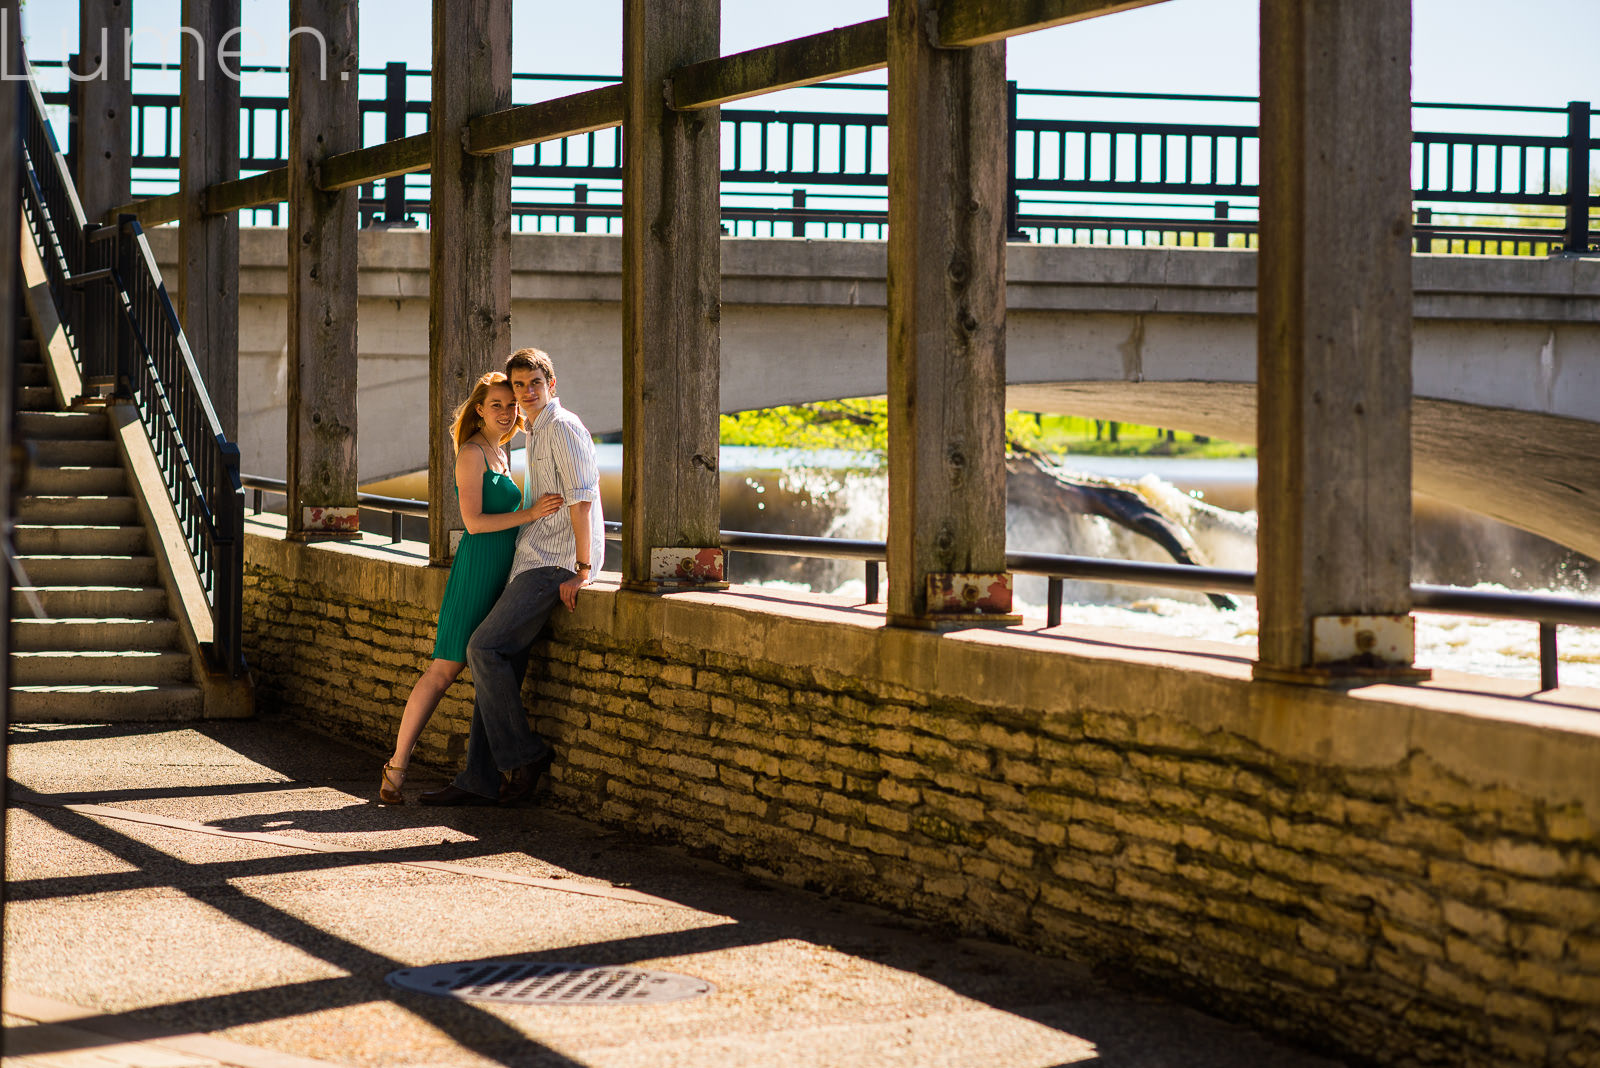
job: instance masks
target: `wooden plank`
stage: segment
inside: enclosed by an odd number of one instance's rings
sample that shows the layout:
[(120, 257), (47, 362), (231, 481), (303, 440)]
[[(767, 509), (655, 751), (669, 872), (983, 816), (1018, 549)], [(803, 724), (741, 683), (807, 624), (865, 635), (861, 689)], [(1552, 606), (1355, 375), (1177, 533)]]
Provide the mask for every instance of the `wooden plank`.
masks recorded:
[(689, 112), (668, 109), (660, 86), (672, 70), (719, 55), (720, 0), (623, 0), (624, 84), (626, 88), (623, 255), (624, 581), (636, 587), (654, 588), (677, 574), (664, 571), (670, 561), (690, 559), (684, 582), (720, 574), (719, 392), (720, 388), (720, 114), (715, 108)]
[(422, 133), (334, 155), (323, 161), (320, 170), (320, 189), (332, 192), (391, 177), (427, 170), (431, 161), (431, 133)]
[(131, 166), (131, 85), (124, 42), (131, 25), (131, 3), (124, 0), (79, 0), (79, 47), (80, 75), (95, 75), (76, 84), (78, 112), (75, 116), (78, 148), (74, 181), (86, 219), (96, 219), (129, 198)]
[(466, 153), (460, 132), (472, 117), (508, 109), (511, 103), (511, 0), (434, 0), (433, 49), (430, 257), (429, 503), (430, 507), (430, 561), (444, 565), (452, 555), (451, 532), (463, 529), (454, 487), (455, 449), (448, 432), (451, 412), (464, 400), (480, 374), (501, 364), (510, 350), (510, 207), (511, 153), (477, 156)]
[(520, 106), (476, 117), (468, 123), (467, 152), (480, 156), (509, 151), (515, 148), (616, 126), (623, 122), (624, 87), (619, 83), (545, 101)]
[[(1261, 242), (1258, 289), (1259, 597), (1260, 626), (1258, 676), (1318, 681), (1319, 672), (1336, 672), (1319, 652), (1318, 618), (1365, 618), (1374, 637), (1396, 620), (1409, 631), (1411, 549), (1410, 434), (1412, 327), (1410, 144), (1410, 0), (1263, 0), (1261, 42)], [(1404, 672), (1412, 658), (1406, 653), (1372, 658)]]
[(362, 133), (357, 86), (358, 0), (290, 0), (290, 25), (313, 33), (296, 33), (289, 41), (289, 87), (287, 393), (287, 536), (302, 540), (359, 535), (357, 499), (357, 280), (358, 192), (354, 188), (330, 192), (317, 187), (320, 166), (327, 157), (361, 146)]
[(683, 110), (698, 109), (881, 68), (887, 65), (887, 19), (880, 18), (735, 54), (688, 65), (671, 73), (669, 80), (669, 96), (673, 107)]
[(145, 229), (159, 225), (176, 221), (181, 217), (184, 194), (179, 192), (160, 196), (147, 198), (113, 207), (101, 217), (100, 222), (116, 223), (121, 215), (134, 215)]
[[(935, 0), (891, 0), (889, 22), (888, 408), (889, 434), (888, 612), (891, 623), (916, 626), (949, 621), (983, 622), (982, 614), (930, 603), (929, 591), (977, 590), (976, 601), (1005, 579), (1005, 473), (1004, 467), (1006, 139), (1005, 45), (1001, 42), (968, 49), (935, 48), (924, 31)], [(992, 622), (1011, 622), (1009, 588), (1003, 601), (989, 602)]]
[(938, 0), (936, 5), (939, 42), (942, 47), (968, 47), (999, 41), (1009, 37), (1161, 3), (1166, 0)]
[(221, 181), (204, 191), (204, 208), (207, 215), (224, 215), (247, 208), (271, 206), (288, 200), (288, 168), (277, 168), (246, 178)]
[(180, 102), (180, 186), (183, 206), (179, 218), (179, 313), (182, 326), (225, 436), (238, 438), (238, 220), (233, 214), (207, 211), (209, 189), (237, 178), (239, 153), (239, 83), (217, 62), (216, 43), (240, 25), (240, 0), (182, 0), (182, 24), (195, 32), (183, 36)]

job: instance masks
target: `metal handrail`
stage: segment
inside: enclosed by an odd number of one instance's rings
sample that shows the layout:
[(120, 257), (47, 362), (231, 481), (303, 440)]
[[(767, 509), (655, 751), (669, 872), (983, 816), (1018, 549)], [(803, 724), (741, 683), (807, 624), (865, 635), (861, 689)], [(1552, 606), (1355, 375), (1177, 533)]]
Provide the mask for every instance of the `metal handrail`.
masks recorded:
[[(1007, 195), (1013, 214), (1021, 210), (1019, 198), (1039, 191), (1254, 198), (1260, 190), (1249, 178), (1259, 138), (1258, 126), (1024, 117), (1016, 114), (1017, 99), (1056, 96), (1255, 102), (1255, 98), (1028, 89), (1011, 84), (1009, 113), (1011, 156)], [(1548, 135), (1415, 131), (1412, 152), (1418, 176), (1412, 199), (1424, 214), (1431, 205), (1517, 205), (1535, 209), (1565, 207), (1562, 229), (1550, 233), (1535, 224), (1523, 240), (1516, 231), (1489, 236), (1471, 224), (1436, 224), (1429, 233), (1441, 240), (1483, 242), (1483, 251), (1516, 254), (1525, 243), (1531, 254), (1591, 252), (1595, 199), (1588, 190), (1589, 161), (1600, 142), (1591, 135), (1591, 107), (1581, 101), (1562, 108), (1414, 103), (1413, 108), (1533, 112), (1567, 115), (1566, 134)], [(720, 171), (723, 183), (884, 188), (887, 176), (872, 144), (887, 145), (887, 117), (880, 112), (724, 109), (719, 113), (733, 166)], [(533, 161), (513, 164), (514, 177), (567, 178), (578, 183), (621, 180), (621, 130), (612, 127), (544, 143), (532, 150)], [(1097, 225), (1078, 217), (1056, 217), (1038, 206), (1010, 228), (1013, 239), (1077, 238), (1079, 233), (1209, 234), (1222, 244), (1231, 228), (1198, 226), (1193, 219), (1108, 220)], [(288, 105), (284, 97), (257, 95), (241, 99), (241, 144), (250, 146), (251, 157), (240, 161), (245, 171), (284, 167)], [(133, 95), (138, 168), (174, 169), (177, 165), (174, 94), (138, 93)], [(384, 117), (386, 141), (406, 136), (408, 115), (428, 116), (428, 102), (407, 96), (407, 79), (429, 74), (398, 63), (361, 73), (388, 76), (384, 95), (359, 101), (362, 117)], [(428, 213), (429, 203), (408, 201), (406, 176), (385, 179), (381, 198), (374, 182), (363, 185), (360, 210), (364, 226), (382, 216), (389, 225)], [(518, 200), (512, 204), (517, 215), (553, 217), (584, 231), (592, 218), (616, 219), (620, 211), (574, 205), (564, 212)], [(802, 228), (806, 222), (886, 225), (886, 218), (818, 219), (798, 205), (771, 209), (776, 221)], [(724, 222), (754, 221), (725, 205)], [(45, 97), (56, 104), (69, 101), (71, 92), (54, 92)], [(599, 76), (562, 76), (567, 80), (613, 81)], [(1562, 152), (1570, 158), (1564, 175), (1556, 160)], [(864, 161), (860, 167), (846, 167), (846, 156)], [(1249, 221), (1237, 229), (1254, 232)]]
[(26, 106), (22, 116), (22, 192), (27, 222), (44, 264), (50, 290), (86, 388), (107, 387), (111, 396), (133, 402), (152, 449), (212, 617), (213, 640), (202, 650), (213, 668), (237, 676), (245, 670), (242, 635), (243, 505), (237, 445), (225, 437), (139, 224), (130, 217), (110, 227), (90, 225), (85, 216), (29, 68)]
[[(1047, 578), (1047, 628), (1061, 623), (1063, 581), (1072, 580), (1191, 590), (1195, 592), (1255, 596), (1257, 575), (1254, 571), (1033, 552), (1007, 552), (1006, 569), (1012, 573), (1036, 575)], [(1600, 628), (1600, 603), (1556, 595), (1477, 590), (1427, 584), (1411, 584), (1412, 609), (1438, 613), (1533, 622), (1539, 625), (1541, 689), (1552, 690), (1558, 686), (1559, 668), (1556, 626), (1563, 625)], [(879, 602), (880, 568), (887, 560), (886, 543), (880, 541), (723, 530), (719, 534), (721, 548), (746, 553), (860, 561), (866, 564), (866, 604)], [(427, 516), (427, 501), (358, 493), (358, 505), (384, 511), (392, 504), (405, 509), (403, 515)], [(255, 491), (255, 512), (262, 511), (262, 492), (286, 493), (285, 481), (245, 474), (242, 484)], [(621, 522), (605, 522), (607, 541), (621, 541)], [(393, 542), (401, 541), (396, 524)]]

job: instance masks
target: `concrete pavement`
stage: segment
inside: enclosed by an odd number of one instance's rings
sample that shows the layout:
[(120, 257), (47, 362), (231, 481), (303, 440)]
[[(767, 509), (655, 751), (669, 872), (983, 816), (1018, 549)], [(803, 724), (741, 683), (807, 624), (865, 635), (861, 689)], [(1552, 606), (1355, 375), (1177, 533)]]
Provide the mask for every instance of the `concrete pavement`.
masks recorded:
[[(544, 809), (383, 808), (373, 803), (381, 757), (271, 717), (178, 729), (146, 725), (13, 727), (10, 738), (4, 959), (6, 1064), (30, 1068), (127, 1065), (304, 1068), (311, 1065), (586, 1066), (621, 1068), (795, 1064), (840, 1066), (1136, 1066), (1329, 1068), (1331, 1062), (1136, 990), (1109, 968), (1098, 973), (737, 873), (683, 852)], [(392, 970), (435, 963), (495, 959), (577, 962), (674, 972), (711, 982), (713, 994), (668, 1004), (548, 1006), (459, 1001), (396, 990), (384, 980)], [(407, 795), (442, 781), (418, 768)]]

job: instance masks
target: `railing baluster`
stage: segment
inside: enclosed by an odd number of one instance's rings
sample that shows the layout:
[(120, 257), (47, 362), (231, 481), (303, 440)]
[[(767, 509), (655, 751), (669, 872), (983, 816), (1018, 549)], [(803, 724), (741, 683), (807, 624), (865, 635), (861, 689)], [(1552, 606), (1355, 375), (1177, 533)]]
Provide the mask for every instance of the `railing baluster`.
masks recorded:
[(1547, 691), (1557, 689), (1559, 685), (1559, 667), (1556, 624), (1539, 622), (1539, 633), (1540, 690)]

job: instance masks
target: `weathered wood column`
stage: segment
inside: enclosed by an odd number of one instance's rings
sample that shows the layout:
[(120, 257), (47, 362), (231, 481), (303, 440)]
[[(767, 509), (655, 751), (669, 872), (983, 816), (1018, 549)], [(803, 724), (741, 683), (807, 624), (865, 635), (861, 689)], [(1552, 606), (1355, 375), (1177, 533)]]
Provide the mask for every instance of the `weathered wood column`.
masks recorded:
[(287, 530), (295, 538), (355, 537), (360, 530), (357, 503), (357, 187), (330, 193), (318, 188), (321, 163), (327, 156), (363, 147), (358, 103), (357, 0), (291, 0), (289, 55), (288, 248), (288, 291)]
[(672, 68), (720, 55), (720, 0), (624, 0), (624, 144), (623, 311), (624, 470), (623, 475), (624, 580), (635, 589), (718, 583), (725, 579), (719, 533), (720, 257), (720, 108), (678, 112), (666, 107), (661, 87)]
[(94, 75), (76, 85), (79, 103), (75, 184), (86, 218), (92, 222), (116, 222), (106, 214), (130, 200), (131, 118), (131, 72), (128, 66), (125, 35), (132, 25), (132, 0), (80, 0), (80, 76)]
[[(483, 372), (501, 367), (510, 350), (510, 208), (511, 152), (478, 157), (464, 152), (461, 131), (471, 117), (511, 106), (511, 0), (435, 0), (433, 7), (433, 70), (431, 124), (430, 289), (429, 503), (430, 507), (430, 561), (447, 564), (452, 554), (451, 532), (463, 529), (454, 489), (455, 449), (449, 438), (449, 418)], [(556, 353), (558, 381), (562, 368)]]
[(226, 437), (238, 438), (238, 222), (236, 214), (207, 215), (205, 201), (206, 187), (239, 177), (239, 85), (233, 69), (219, 65), (217, 47), (225, 35), (240, 26), (240, 0), (182, 0), (182, 25), (196, 32), (183, 34), (180, 106), (180, 189), (183, 201), (179, 218), (179, 318)]
[(1007, 102), (1003, 41), (958, 50), (932, 47), (930, 29), (934, 0), (891, 0), (889, 7), (889, 117), (888, 378), (889, 456), (888, 605), (890, 622), (918, 626), (979, 622), (1011, 622), (1011, 581), (1005, 567), (1004, 389)]
[(1258, 290), (1259, 599), (1260, 625), (1258, 677), (1327, 684), (1369, 675), (1415, 677), (1409, 589), (1412, 545), (1410, 428), (1412, 329), (1410, 145), (1410, 0), (1263, 0), (1261, 8), (1261, 243)]
[[(4, 481), (0, 483), (0, 529), (9, 539), (13, 514), (13, 480), (24, 458), (20, 445), (13, 451), (13, 430), (16, 381), (16, 323), (24, 308), (16, 298), (20, 272), (18, 255), (0, 256), (0, 447), (7, 450)], [(20, 240), (19, 151), (0, 152), (0, 249), (18, 249)], [(0, 41), (0, 60), (6, 73), (22, 71), (19, 0), (0, 0), (0, 16), (7, 32)], [(15, 84), (0, 83), (7, 91), (0, 92), (0, 144), (18, 145), (22, 135), (22, 119), (19, 107), (23, 98)], [(9, 695), (9, 665), (12, 613), (9, 593), (0, 626), (0, 694)], [(0, 732), (8, 732), (9, 700), (0, 700)], [(6, 781), (6, 745), (0, 745), (0, 784)], [(0, 857), (5, 857), (4, 821), (0, 821)]]

